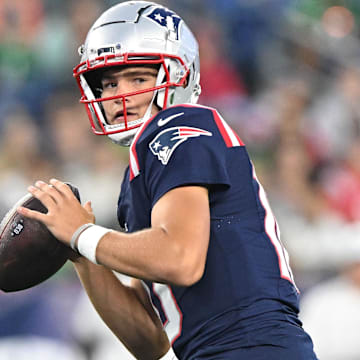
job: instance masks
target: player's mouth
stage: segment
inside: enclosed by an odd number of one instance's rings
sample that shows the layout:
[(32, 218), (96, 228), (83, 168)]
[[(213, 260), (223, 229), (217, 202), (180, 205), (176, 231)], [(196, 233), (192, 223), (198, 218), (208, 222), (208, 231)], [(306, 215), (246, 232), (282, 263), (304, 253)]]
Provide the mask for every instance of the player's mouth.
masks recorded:
[(136, 112), (129, 110), (128, 109), (125, 115), (123, 110), (117, 112), (116, 113), (113, 117), (112, 122), (112, 124), (114, 124), (125, 123), (125, 116), (126, 114), (126, 119), (128, 122), (134, 120), (136, 120), (138, 117)]

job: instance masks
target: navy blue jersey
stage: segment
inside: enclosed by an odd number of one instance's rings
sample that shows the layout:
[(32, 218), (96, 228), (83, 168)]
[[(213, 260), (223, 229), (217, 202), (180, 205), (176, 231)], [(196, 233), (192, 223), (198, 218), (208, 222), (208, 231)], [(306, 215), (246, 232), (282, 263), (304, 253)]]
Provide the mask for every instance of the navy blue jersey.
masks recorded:
[(301, 323), (298, 319), (298, 294), (289, 265), (287, 253), (280, 241), (278, 226), (268, 203), (264, 190), (258, 180), (252, 163), (242, 141), (214, 109), (200, 106), (182, 105), (169, 108), (159, 113), (141, 127), (130, 149), (130, 165), (126, 172), (119, 200), (118, 217), (121, 226), (131, 232), (150, 227), (151, 211), (155, 203), (167, 192), (176, 187), (193, 184), (208, 187), (211, 219), (210, 239), (204, 275), (200, 281), (189, 287), (182, 287), (146, 282), (154, 305), (158, 311), (176, 353), (182, 359), (187, 359), (203, 349), (227, 349), (265, 345), (284, 346), (288, 326), (302, 333)]

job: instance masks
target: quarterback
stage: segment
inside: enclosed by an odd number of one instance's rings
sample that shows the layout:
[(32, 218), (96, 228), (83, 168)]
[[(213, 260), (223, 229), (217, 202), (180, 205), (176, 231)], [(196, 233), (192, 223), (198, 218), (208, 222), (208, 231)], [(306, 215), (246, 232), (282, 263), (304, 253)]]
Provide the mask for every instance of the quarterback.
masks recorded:
[[(242, 140), (215, 109), (196, 104), (201, 91), (198, 45), (196, 39), (181, 17), (165, 7), (147, 1), (128, 1), (111, 7), (96, 20), (79, 50), (81, 60), (74, 73), (94, 134), (106, 135), (115, 143), (129, 147), (129, 165), (124, 175), (118, 202), (117, 216), (123, 231), (117, 231), (96, 225), (90, 202), (81, 205), (66, 185), (58, 180), (38, 181), (28, 190), (48, 208), (46, 215), (23, 208), (17, 209), (23, 215), (43, 222), (60, 241), (70, 246), (81, 255), (74, 262), (77, 273), (94, 306), (106, 324), (138, 359), (302, 360), (316, 359), (311, 338), (304, 330), (298, 317), (299, 293), (294, 281), (287, 253), (281, 242), (278, 225)], [(125, 273), (133, 278), (132, 286), (124, 286), (111, 271)]]

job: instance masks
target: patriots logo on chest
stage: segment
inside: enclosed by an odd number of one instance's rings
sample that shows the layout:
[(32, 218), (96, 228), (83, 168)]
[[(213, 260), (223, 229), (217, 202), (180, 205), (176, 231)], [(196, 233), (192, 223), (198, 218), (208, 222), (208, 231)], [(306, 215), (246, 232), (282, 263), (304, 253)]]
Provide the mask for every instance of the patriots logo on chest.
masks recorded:
[(179, 38), (179, 27), (181, 20), (181, 18), (174, 13), (163, 8), (158, 8), (154, 9), (147, 17), (154, 21), (159, 25), (163, 27), (165, 27), (169, 30), (169, 34), (173, 34), (175, 39), (178, 40)]
[(193, 137), (198, 137), (202, 135), (207, 136), (212, 136), (212, 133), (208, 131), (202, 129), (190, 127), (181, 126), (179, 127), (173, 127), (162, 131), (150, 142), (149, 147), (151, 151), (159, 160), (164, 165), (166, 165), (174, 151), (181, 143), (185, 142), (188, 138)]

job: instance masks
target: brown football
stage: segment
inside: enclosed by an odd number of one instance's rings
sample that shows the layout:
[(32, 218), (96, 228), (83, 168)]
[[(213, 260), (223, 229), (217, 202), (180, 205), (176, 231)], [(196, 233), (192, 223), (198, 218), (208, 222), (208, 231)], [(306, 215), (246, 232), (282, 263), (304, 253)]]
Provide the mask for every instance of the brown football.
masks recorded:
[[(27, 194), (18, 201), (8, 212), (3, 219), (0, 225), (0, 287), (3, 291), (8, 292), (23, 290), (36, 285), (44, 281), (56, 273), (75, 252), (70, 248), (58, 241), (43, 224), (37, 221), (23, 217), (15, 210), (20, 206), (46, 213), (47, 210), (38, 199), (34, 198), (31, 194)], [(67, 184), (80, 202), (80, 197), (78, 189), (67, 182)]]

